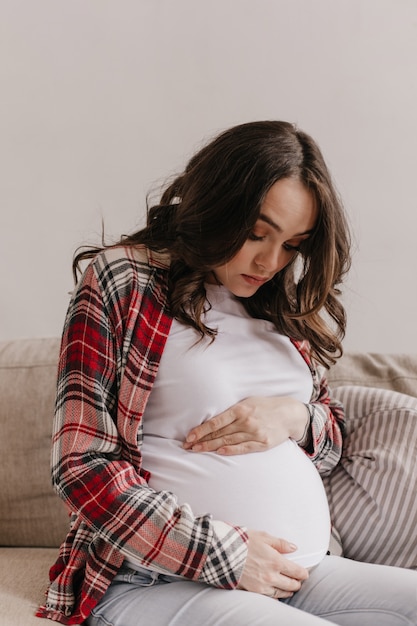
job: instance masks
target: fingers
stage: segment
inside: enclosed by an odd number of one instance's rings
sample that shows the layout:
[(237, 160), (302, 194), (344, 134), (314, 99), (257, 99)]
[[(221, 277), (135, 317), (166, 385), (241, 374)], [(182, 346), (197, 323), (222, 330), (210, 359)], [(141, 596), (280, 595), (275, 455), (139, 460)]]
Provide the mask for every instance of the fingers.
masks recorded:
[(282, 599), (292, 597), (301, 587), (304, 579), (297, 579), (275, 571), (271, 573), (267, 580), (261, 580), (260, 575), (256, 580), (247, 576), (239, 583), (238, 588), (262, 594), (271, 597)]
[(214, 450), (217, 454), (225, 456), (241, 455), (251, 453), (259, 452), (265, 449), (264, 445), (256, 441), (250, 441), (245, 441), (241, 443), (232, 443), (227, 444), (225, 443), (221, 444), (221, 446)]
[(273, 586), (268, 588), (247, 588), (240, 584), (238, 585), (238, 589), (250, 590), (263, 595), (277, 599), (282, 599), (292, 597), (301, 587), (301, 583), (300, 581), (282, 576), (277, 576)]
[[(263, 451), (276, 446), (289, 438), (288, 417), (287, 402), (285, 398), (265, 397), (248, 397), (223, 412), (190, 430), (183, 445), (184, 449), (199, 452), (215, 452), (225, 455), (245, 454), (249, 452)], [(306, 407), (302, 405), (304, 412)]]
[(229, 432), (222, 431), (212, 434), (213, 439), (199, 439), (196, 443), (188, 442), (183, 443), (184, 449), (196, 452), (215, 452), (222, 455), (228, 456), (251, 453), (252, 452), (259, 452), (266, 449), (265, 442), (253, 440), (249, 434), (244, 432)]
[[(222, 445), (227, 445), (235, 443), (224, 438), (235, 431), (227, 427), (234, 423), (235, 418), (232, 408), (228, 410), (210, 419), (196, 427), (189, 432), (183, 445), (185, 449), (193, 449), (196, 451), (214, 451)], [(216, 442), (202, 447), (197, 450), (196, 446), (212, 442)]]
[(279, 597), (288, 597), (292, 595), (301, 588), (302, 581), (306, 578), (300, 578), (293, 573), (292, 575), (285, 573), (285, 568), (284, 561), (283, 559), (279, 572), (275, 570), (270, 571), (269, 579), (269, 583), (280, 593)]
[(183, 445), (184, 449), (199, 452), (215, 452), (225, 455), (234, 455), (265, 450), (268, 446), (268, 437), (259, 419), (251, 415), (251, 410), (244, 401), (243, 401), (194, 428), (189, 432)]
[[(277, 598), (286, 598), (290, 597), (300, 589), (302, 584), (300, 580), (292, 578), (286, 576), (281, 574), (277, 576), (274, 582), (273, 593), (275, 594), (271, 597)], [(268, 592), (263, 595), (270, 595)]]
[[(292, 597), (301, 587), (301, 582), (293, 579), (287, 578), (283, 576), (278, 576), (274, 582), (274, 586), (269, 589), (260, 589), (256, 592), (269, 597), (276, 599), (282, 599)], [(237, 587), (243, 589), (243, 588), (244, 587)]]
[(248, 552), (244, 568), (239, 583), (240, 588), (270, 596), (281, 598), (289, 597), (299, 590), (304, 580), (308, 579), (308, 571), (304, 568), (286, 558), (277, 548), (281, 547), (287, 553), (293, 552), (297, 548), (288, 541), (276, 538), (262, 531), (248, 530)]
[(269, 535), (270, 542), (269, 542), (272, 547), (281, 553), (289, 553), (293, 552), (297, 550), (297, 546), (291, 542), (281, 538), (277, 538)]
[(283, 599), (291, 597), (294, 595), (294, 592), (289, 591), (285, 591), (277, 587), (273, 587), (272, 592), (267, 594), (263, 594), (274, 599)]
[[(292, 578), (299, 580), (306, 580), (309, 575), (308, 570), (291, 560), (285, 559), (282, 564), (281, 573)], [(271, 537), (270, 545), (280, 554), (289, 554), (297, 550), (297, 546), (287, 540), (279, 538)]]
[(183, 445), (184, 449), (196, 452), (215, 452), (218, 454), (228, 456), (242, 454), (246, 454), (252, 452), (258, 452), (266, 448), (259, 442), (249, 440), (247, 434), (243, 432), (231, 433), (230, 434), (221, 432), (212, 435), (216, 438), (205, 440), (200, 440), (196, 443), (189, 443), (185, 442)]

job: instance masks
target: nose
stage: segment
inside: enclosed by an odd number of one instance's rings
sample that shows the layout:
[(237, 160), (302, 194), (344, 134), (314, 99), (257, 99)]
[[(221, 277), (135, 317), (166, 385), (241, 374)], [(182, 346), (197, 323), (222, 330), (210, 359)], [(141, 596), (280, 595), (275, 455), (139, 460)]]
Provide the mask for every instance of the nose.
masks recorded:
[(266, 248), (261, 252), (259, 252), (255, 259), (255, 262), (257, 266), (270, 274), (274, 274), (278, 272), (286, 266), (288, 262), (286, 250), (284, 250), (280, 247), (275, 246), (271, 246)]

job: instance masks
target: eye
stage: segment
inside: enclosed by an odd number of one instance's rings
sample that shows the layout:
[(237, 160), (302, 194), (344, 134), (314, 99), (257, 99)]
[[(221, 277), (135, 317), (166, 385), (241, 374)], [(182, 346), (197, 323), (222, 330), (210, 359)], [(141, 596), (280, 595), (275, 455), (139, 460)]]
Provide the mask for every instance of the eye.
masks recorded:
[(264, 235), (260, 236), (257, 235), (253, 232), (251, 232), (248, 237), (249, 240), (254, 241), (261, 241), (265, 239), (265, 237)]
[(301, 248), (301, 245), (293, 245), (286, 243), (283, 244), (284, 249), (288, 251), (299, 252)]

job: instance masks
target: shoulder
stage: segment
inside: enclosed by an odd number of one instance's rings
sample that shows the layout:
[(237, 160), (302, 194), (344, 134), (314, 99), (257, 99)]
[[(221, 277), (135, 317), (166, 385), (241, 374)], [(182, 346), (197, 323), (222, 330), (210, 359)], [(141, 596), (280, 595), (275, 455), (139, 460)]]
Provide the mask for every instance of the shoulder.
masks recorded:
[(154, 252), (141, 245), (136, 247), (126, 246), (117, 246), (105, 249), (97, 254), (91, 262), (90, 269), (94, 274), (101, 291), (106, 291), (110, 290), (117, 291), (128, 289), (134, 286), (143, 291), (150, 281), (154, 282), (165, 281), (167, 276), (170, 263), (170, 259), (168, 254)]
[(169, 255), (165, 254), (152, 252), (144, 246), (116, 246), (102, 250), (91, 260), (75, 290), (73, 297), (77, 300), (87, 298), (94, 303), (97, 310), (107, 311), (109, 315), (115, 314), (122, 315), (132, 308), (138, 309), (143, 307), (147, 301), (156, 299), (164, 305), (167, 297), (168, 271), (170, 262)]
[(123, 246), (121, 245), (108, 248), (102, 251), (93, 259), (92, 264), (95, 269), (101, 272), (115, 272), (132, 271), (142, 273), (145, 275), (150, 274), (156, 270), (168, 271), (170, 263), (170, 256), (166, 253), (151, 251), (143, 245), (134, 246)]

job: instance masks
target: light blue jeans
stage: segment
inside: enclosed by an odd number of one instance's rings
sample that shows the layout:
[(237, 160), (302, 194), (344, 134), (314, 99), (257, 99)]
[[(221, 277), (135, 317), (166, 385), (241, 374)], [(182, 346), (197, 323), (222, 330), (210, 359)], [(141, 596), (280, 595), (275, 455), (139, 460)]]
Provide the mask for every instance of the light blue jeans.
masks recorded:
[(288, 600), (280, 601), (261, 595), (240, 590), (221, 590), (206, 585), (149, 572), (144, 569), (135, 571), (123, 566), (100, 603), (86, 622), (88, 626), (294, 626), (316, 626), (333, 623), (345, 626), (417, 626), (417, 571), (355, 562), (341, 557), (327, 556), (310, 574), (309, 579), (303, 583), (301, 590)]

